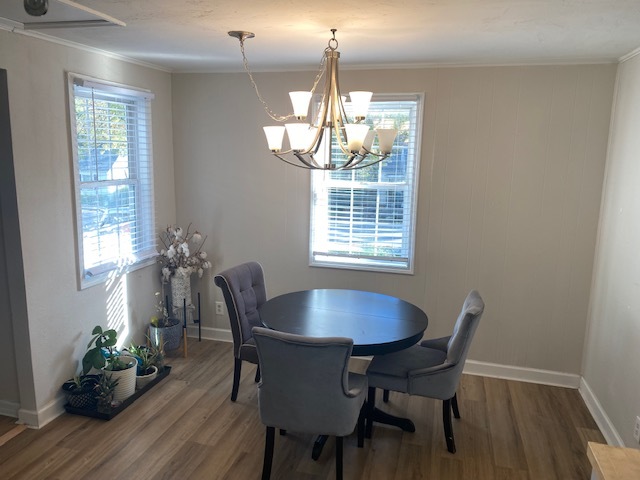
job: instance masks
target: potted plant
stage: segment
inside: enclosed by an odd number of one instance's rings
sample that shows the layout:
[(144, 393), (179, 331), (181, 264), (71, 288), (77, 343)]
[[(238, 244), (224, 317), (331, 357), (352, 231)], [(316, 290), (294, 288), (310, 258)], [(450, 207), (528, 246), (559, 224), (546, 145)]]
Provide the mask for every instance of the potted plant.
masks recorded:
[(75, 408), (88, 409), (95, 408), (97, 399), (94, 390), (95, 385), (99, 382), (100, 375), (88, 375), (76, 374), (74, 378), (67, 381), (62, 385), (62, 390), (65, 392), (68, 404)]
[(174, 350), (179, 348), (183, 325), (179, 319), (170, 317), (167, 304), (163, 300), (160, 292), (156, 292), (156, 309), (158, 313), (150, 318), (149, 336), (151, 343), (162, 352), (165, 350)]
[(101, 375), (98, 382), (94, 387), (94, 393), (97, 405), (96, 408), (98, 412), (107, 414), (111, 413), (111, 409), (114, 397), (114, 392), (119, 382), (119, 379), (113, 379), (109, 376), (105, 375)]
[(157, 351), (153, 346), (137, 345), (133, 344), (129, 349), (129, 352), (137, 359), (138, 363), (136, 379), (136, 388), (141, 389), (153, 380), (155, 379), (158, 373), (158, 368), (156, 364), (157, 356)]
[(137, 362), (134, 357), (120, 354), (116, 349), (117, 339), (117, 333), (114, 329), (104, 330), (98, 325), (92, 331), (93, 336), (87, 346), (87, 351), (84, 356), (82, 361), (84, 374), (87, 374), (93, 368), (103, 370), (103, 375), (109, 377), (110, 380), (118, 380), (117, 385), (114, 389), (113, 396), (113, 401), (122, 401), (135, 393), (136, 377), (136, 368)]

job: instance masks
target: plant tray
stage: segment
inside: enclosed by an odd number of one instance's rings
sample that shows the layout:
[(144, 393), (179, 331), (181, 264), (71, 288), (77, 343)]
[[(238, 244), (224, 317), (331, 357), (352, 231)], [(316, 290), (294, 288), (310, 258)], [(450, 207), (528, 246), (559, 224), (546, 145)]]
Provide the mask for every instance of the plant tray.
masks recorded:
[(95, 408), (77, 408), (72, 406), (68, 403), (64, 405), (66, 412), (73, 414), (86, 416), (106, 420), (110, 420), (125, 409), (158, 383), (168, 376), (171, 370), (171, 366), (165, 366), (163, 371), (157, 377), (142, 388), (138, 390), (131, 396), (124, 400), (120, 405), (111, 408), (111, 412), (107, 413), (100, 412)]

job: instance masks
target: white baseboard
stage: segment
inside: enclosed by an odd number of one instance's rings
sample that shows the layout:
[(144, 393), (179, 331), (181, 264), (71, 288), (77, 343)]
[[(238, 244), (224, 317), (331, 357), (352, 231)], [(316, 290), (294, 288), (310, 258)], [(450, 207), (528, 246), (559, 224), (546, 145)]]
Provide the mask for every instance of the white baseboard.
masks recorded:
[(579, 389), (578, 389), (586, 405), (608, 444), (614, 446), (624, 447), (625, 445), (619, 434), (598, 400), (584, 378), (581, 378)]
[[(597, 399), (584, 379), (579, 375), (567, 373), (483, 362), (471, 360), (467, 360), (464, 369), (465, 374), (475, 375), (556, 386), (578, 389), (589, 410), (609, 445), (625, 446), (622, 440)], [(18, 423), (23, 423), (31, 427), (41, 428), (64, 412), (64, 398), (57, 398), (38, 412), (22, 409), (18, 405), (11, 402), (0, 402), (0, 415), (18, 417)], [(229, 342), (233, 341), (231, 331), (226, 329), (203, 327), (200, 334), (203, 339)], [(198, 338), (198, 326), (188, 326), (187, 333), (189, 338)]]
[(14, 418), (18, 418), (18, 412), (20, 407), (19, 403), (1, 400), (0, 401), (0, 415)]
[(37, 411), (24, 409), (18, 409), (18, 422), (33, 428), (42, 428), (66, 411), (64, 409), (65, 398), (62, 396), (57, 397), (43, 408)]
[(581, 376), (576, 374), (530, 368), (496, 364), (471, 360), (466, 360), (464, 371), (465, 374), (476, 375), (512, 380), (578, 389), (580, 386)]
[[(201, 332), (201, 338), (209, 340), (214, 340), (228, 342), (233, 342), (232, 334), (230, 330), (226, 329), (215, 328), (209, 327), (202, 327)], [(198, 326), (187, 326), (187, 334), (189, 338), (198, 338)]]

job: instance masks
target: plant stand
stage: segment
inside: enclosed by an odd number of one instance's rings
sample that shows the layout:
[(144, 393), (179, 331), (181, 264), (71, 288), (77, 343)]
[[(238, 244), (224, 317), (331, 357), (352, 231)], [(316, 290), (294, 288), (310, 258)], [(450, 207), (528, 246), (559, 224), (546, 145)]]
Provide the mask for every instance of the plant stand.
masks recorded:
[[(188, 358), (187, 333), (187, 324), (189, 320), (198, 325), (198, 341), (201, 341), (201, 310), (200, 291), (197, 294), (197, 305), (187, 305), (186, 299), (183, 299), (183, 305), (179, 307), (172, 305), (171, 311), (175, 317), (182, 321), (183, 325), (183, 354), (184, 358)], [(197, 310), (197, 318), (195, 315)]]
[(138, 390), (131, 396), (121, 402), (118, 406), (112, 407), (110, 413), (103, 413), (98, 411), (95, 407), (91, 408), (80, 408), (74, 407), (67, 403), (64, 407), (68, 413), (106, 420), (110, 420), (121, 412), (161, 381), (168, 376), (171, 370), (171, 366), (165, 366), (162, 372), (159, 373), (157, 377), (142, 388)]

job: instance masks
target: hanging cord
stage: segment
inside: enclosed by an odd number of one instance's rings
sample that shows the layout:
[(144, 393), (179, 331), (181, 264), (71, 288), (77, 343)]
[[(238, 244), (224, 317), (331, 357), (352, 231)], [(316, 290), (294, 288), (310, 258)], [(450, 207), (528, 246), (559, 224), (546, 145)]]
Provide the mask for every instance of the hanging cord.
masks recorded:
[[(265, 111), (273, 120), (281, 122), (295, 117), (293, 113), (285, 116), (278, 115), (272, 111), (260, 93), (249, 66), (244, 47), (244, 38), (240, 37), (239, 39), (240, 43), (240, 47), (243, 59), (244, 68), (248, 75), (258, 98), (263, 105)], [(326, 56), (323, 51), (323, 56), (320, 62), (319, 69), (311, 91), (312, 97), (315, 92), (317, 86), (324, 73), (324, 67), (326, 60)], [(324, 50), (335, 50), (335, 48), (328, 47)], [(337, 40), (336, 45), (337, 47)]]

